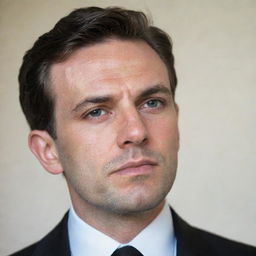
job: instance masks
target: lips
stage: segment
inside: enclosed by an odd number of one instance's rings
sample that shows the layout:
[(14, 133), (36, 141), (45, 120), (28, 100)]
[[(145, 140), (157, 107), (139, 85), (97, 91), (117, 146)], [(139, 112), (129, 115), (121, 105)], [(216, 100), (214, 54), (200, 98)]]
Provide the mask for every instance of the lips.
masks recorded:
[(114, 171), (111, 174), (128, 175), (141, 175), (150, 173), (157, 164), (155, 161), (149, 160), (141, 160), (139, 161), (131, 161), (124, 164)]

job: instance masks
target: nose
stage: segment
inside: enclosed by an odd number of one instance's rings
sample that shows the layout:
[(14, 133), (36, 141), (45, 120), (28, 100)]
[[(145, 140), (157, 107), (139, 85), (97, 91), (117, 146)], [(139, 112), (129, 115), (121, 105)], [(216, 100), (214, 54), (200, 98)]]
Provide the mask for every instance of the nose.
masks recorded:
[(142, 118), (138, 112), (137, 110), (133, 110), (129, 109), (130, 110), (126, 110), (122, 113), (122, 117), (119, 124), (120, 128), (117, 137), (117, 142), (119, 147), (122, 148), (128, 147), (130, 145), (143, 145), (147, 143), (148, 139), (148, 135), (147, 128)]

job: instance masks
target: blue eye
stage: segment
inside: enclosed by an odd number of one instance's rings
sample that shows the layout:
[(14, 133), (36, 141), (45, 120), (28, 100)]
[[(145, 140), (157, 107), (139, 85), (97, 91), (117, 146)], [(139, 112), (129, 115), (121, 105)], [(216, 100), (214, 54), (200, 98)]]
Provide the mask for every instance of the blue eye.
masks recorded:
[(151, 108), (155, 108), (158, 107), (161, 102), (160, 101), (155, 99), (156, 100), (150, 100), (145, 103), (146, 106), (147, 104), (147, 107)]
[(101, 109), (95, 109), (88, 113), (88, 116), (93, 117), (99, 117), (107, 112)]

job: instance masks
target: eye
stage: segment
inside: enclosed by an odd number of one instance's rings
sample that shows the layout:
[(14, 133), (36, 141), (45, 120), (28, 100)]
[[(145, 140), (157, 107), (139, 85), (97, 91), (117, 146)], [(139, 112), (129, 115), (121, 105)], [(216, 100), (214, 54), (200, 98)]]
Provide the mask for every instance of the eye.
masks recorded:
[(153, 99), (149, 100), (143, 104), (143, 108), (157, 108), (163, 105), (163, 102), (157, 99)]
[(86, 114), (85, 118), (86, 117), (91, 118), (97, 118), (101, 117), (101, 116), (106, 114), (107, 112), (105, 110), (98, 108), (100, 109), (95, 109)]

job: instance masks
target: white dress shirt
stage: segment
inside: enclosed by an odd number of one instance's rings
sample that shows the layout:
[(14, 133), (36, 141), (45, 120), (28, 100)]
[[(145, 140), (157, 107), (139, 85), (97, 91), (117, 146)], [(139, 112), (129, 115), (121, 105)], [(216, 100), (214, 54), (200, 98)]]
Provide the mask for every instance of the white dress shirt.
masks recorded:
[(68, 231), (70, 244), (71, 254), (73, 256), (110, 256), (116, 249), (126, 245), (131, 245), (141, 252), (145, 256), (176, 256), (176, 240), (174, 232), (172, 217), (169, 207), (168, 208), (167, 202), (158, 216), (146, 227), (131, 241), (127, 244), (121, 244), (86, 223), (77, 215), (72, 207), (69, 212), (68, 225)]

